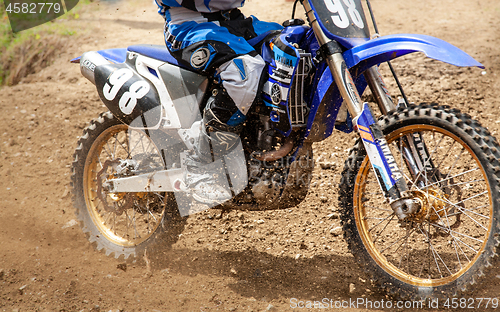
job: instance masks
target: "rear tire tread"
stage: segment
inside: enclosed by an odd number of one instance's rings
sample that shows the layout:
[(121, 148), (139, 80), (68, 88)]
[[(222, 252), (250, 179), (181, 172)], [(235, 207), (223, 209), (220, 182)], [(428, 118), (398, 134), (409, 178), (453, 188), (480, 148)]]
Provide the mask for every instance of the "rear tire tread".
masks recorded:
[(130, 257), (135, 258), (141, 257), (146, 248), (160, 242), (167, 248), (177, 240), (184, 227), (185, 219), (174, 219), (179, 223), (171, 227), (167, 227), (160, 225), (152, 235), (145, 241), (133, 247), (125, 247), (113, 244), (103, 236), (92, 222), (87, 209), (84, 194), (83, 178), (86, 159), (93, 143), (101, 133), (110, 127), (121, 124), (121, 122), (117, 119), (109, 111), (100, 114), (97, 118), (93, 119), (83, 131), (83, 135), (79, 139), (73, 156), (71, 181), (72, 193), (72, 199), (75, 209), (75, 214), (79, 222), (81, 228), (88, 240), (95, 249), (117, 259), (121, 258), (126, 259)]

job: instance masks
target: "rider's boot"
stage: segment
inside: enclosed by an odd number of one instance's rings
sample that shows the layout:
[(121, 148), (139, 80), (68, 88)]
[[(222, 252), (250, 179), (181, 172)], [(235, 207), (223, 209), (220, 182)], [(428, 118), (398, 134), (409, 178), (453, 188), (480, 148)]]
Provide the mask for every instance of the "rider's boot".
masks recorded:
[(226, 123), (222, 122), (218, 116), (222, 116), (223, 120), (231, 112), (226, 112), (224, 106), (220, 102), (228, 99), (227, 94), (220, 92), (221, 94), (210, 99), (204, 111), (203, 121), (204, 125), (200, 134), (199, 139), (195, 144), (194, 151), (185, 158), (186, 169), (185, 184), (189, 189), (194, 199), (205, 204), (219, 204), (232, 198), (231, 192), (226, 181), (225, 171), (221, 172), (220, 167), (214, 165), (214, 160), (220, 159), (232, 151), (239, 141), (239, 135), (243, 127), (241, 123), (235, 126), (230, 126)]

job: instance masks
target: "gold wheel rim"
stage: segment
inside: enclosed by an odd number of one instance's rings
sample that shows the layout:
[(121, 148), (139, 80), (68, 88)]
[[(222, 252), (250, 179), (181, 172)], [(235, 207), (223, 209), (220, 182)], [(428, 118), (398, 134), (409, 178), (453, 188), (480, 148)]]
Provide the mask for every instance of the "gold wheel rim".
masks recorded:
[[(101, 234), (110, 242), (123, 247), (133, 247), (150, 238), (161, 224), (165, 210), (165, 204), (161, 199), (155, 203), (160, 204), (161, 208), (152, 210), (148, 208), (144, 211), (140, 208), (138, 203), (143, 203), (147, 200), (148, 193), (108, 194), (102, 196), (110, 201), (111, 206), (119, 205), (120, 201), (123, 205), (132, 206), (128, 209), (112, 211), (107, 211), (97, 193), (98, 187), (97, 173), (102, 170), (106, 159), (110, 160), (129, 158), (135, 153), (146, 152), (144, 145), (135, 142), (131, 144), (129, 139), (132, 133), (136, 136), (147, 138), (149, 151), (153, 150), (159, 155), (157, 148), (144, 133), (137, 131), (131, 131), (128, 126), (121, 124), (110, 127), (103, 131), (93, 143), (89, 151), (84, 170), (84, 196), (87, 209), (93, 223)], [(155, 196), (163, 197), (163, 195), (155, 193)]]
[[(375, 228), (375, 221), (369, 221), (371, 211), (381, 208), (372, 206), (372, 199), (364, 198), (369, 187), (369, 183), (374, 181), (373, 171), (367, 156), (363, 161), (358, 172), (354, 188), (354, 214), (356, 226), (359, 232), (362, 241), (372, 259), (386, 272), (399, 280), (412, 285), (428, 287), (444, 285), (452, 282), (461, 276), (474, 265), (485, 248), (487, 240), (490, 235), (492, 224), (492, 203), (491, 190), (484, 170), (476, 155), (473, 152), (463, 141), (449, 131), (427, 125), (414, 125), (401, 128), (391, 133), (387, 140), (390, 145), (394, 148), (405, 134), (420, 132), (429, 132), (443, 137), (447, 137), (459, 144), (463, 150), (467, 152), (470, 158), (474, 160), (483, 179), (486, 187), (481, 196), (487, 197), (485, 200), (488, 212), (489, 221), (479, 225), (483, 231), (482, 236), (482, 242), (479, 246), (475, 244), (473, 249), (475, 250), (473, 257), (468, 257), (466, 252), (461, 249), (462, 246), (465, 250), (467, 243), (461, 244), (460, 240), (474, 241), (468, 234), (458, 233), (459, 229), (448, 229), (449, 236), (452, 236), (452, 244), (457, 252), (457, 261), (460, 266), (452, 269), (446, 265), (442, 265), (442, 270), (435, 277), (429, 275), (416, 274), (417, 270), (412, 272), (410, 268), (413, 264), (408, 265), (408, 271), (401, 267), (401, 261), (394, 261), (395, 255), (387, 254), (390, 250), (396, 248), (384, 246), (385, 249), (380, 248), (383, 243), (376, 243), (382, 235), (383, 230), (378, 236), (372, 233)], [(431, 264), (439, 269), (439, 262), (444, 262), (443, 258), (432, 244), (432, 237), (429, 232), (421, 231), (420, 227), (420, 231), (423, 237), (429, 241), (425, 244), (432, 246), (429, 248), (433, 258)], [(429, 228), (433, 227), (437, 228), (436, 232), (440, 231), (439, 227), (429, 221)], [(408, 234), (408, 228), (406, 234), (403, 239), (408, 241), (412, 234)], [(438, 150), (440, 146), (434, 147), (429, 148), (429, 152), (432, 154), (431, 150)], [(383, 209), (390, 209), (389, 204), (384, 204)], [(433, 270), (430, 266), (428, 269), (429, 273)], [(388, 225), (393, 221), (385, 221)], [(381, 221), (377, 220), (380, 225), (384, 223)], [(402, 163), (398, 162), (400, 169)], [(456, 211), (461, 211), (458, 207)], [(460, 235), (460, 239), (455, 237)], [(407, 254), (406, 258), (411, 258)], [(466, 213), (469, 214), (469, 208)], [(442, 214), (443, 210), (438, 212)], [(441, 222), (444, 219), (439, 218)], [(459, 218), (458, 215), (454, 218)]]

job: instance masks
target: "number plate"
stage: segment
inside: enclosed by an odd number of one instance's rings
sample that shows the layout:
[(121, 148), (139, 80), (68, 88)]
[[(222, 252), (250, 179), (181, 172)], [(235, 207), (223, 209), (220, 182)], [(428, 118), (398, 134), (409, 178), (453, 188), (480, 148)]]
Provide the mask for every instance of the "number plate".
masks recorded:
[(343, 38), (369, 38), (369, 30), (361, 2), (361, 0), (310, 0), (317, 15), (322, 25), (331, 35)]

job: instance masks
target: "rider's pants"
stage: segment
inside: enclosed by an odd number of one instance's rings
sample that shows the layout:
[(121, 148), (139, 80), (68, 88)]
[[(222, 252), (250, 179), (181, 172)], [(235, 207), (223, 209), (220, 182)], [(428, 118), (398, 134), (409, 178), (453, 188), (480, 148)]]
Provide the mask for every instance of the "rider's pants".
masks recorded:
[(172, 55), (181, 64), (197, 72), (212, 74), (219, 80), (228, 96), (225, 100), (218, 103), (212, 103), (216, 108), (211, 110), (221, 122), (231, 126), (237, 126), (243, 122), (258, 92), (259, 82), (265, 63), (253, 46), (249, 44), (247, 40), (263, 35), (282, 28), (279, 24), (260, 21), (253, 16), (247, 18), (237, 9), (227, 12), (221, 12), (205, 14), (195, 12), (191, 14), (198, 14), (199, 18), (188, 17), (188, 21), (179, 22), (186, 10), (182, 8), (170, 8), (170, 19), (165, 28), (165, 38), (166, 44)]

